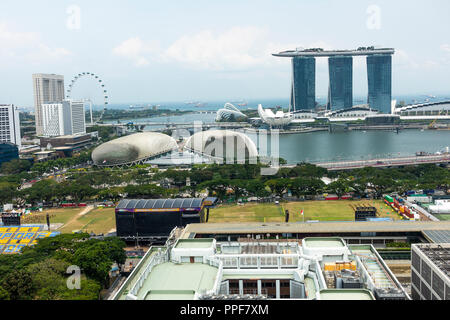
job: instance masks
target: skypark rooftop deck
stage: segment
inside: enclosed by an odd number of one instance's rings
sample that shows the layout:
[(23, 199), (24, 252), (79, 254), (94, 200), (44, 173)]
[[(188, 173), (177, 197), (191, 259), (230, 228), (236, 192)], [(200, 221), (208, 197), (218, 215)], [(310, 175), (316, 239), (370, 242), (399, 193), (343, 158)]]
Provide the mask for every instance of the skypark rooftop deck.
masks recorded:
[(357, 50), (321, 50), (316, 51), (302, 50), (299, 51), (295, 50), (290, 50), (272, 54), (273, 56), (280, 57), (297, 57), (301, 56), (308, 57), (320, 57), (343, 56), (366, 56), (380, 54), (394, 54), (395, 50), (392, 48), (379, 48), (381, 49)]

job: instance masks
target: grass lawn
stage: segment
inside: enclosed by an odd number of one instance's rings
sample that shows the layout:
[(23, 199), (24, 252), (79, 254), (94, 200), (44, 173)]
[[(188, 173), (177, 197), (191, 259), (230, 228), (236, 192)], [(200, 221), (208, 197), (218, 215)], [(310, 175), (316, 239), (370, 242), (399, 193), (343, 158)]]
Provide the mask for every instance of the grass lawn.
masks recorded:
[(48, 213), (50, 217), (50, 223), (61, 223), (65, 224), (66, 223), (81, 212), (85, 208), (58, 208), (56, 209), (52, 209), (44, 210), (38, 213), (36, 212), (28, 216), (26, 216), (26, 220), (22, 220), (22, 223), (37, 223), (46, 224), (46, 214)]
[(70, 222), (70, 223), (63, 226), (57, 231), (64, 233), (71, 233), (75, 230), (85, 231), (91, 233), (89, 232), (93, 232), (97, 234), (102, 233), (106, 234), (116, 227), (115, 220), (114, 208), (98, 208), (92, 210), (86, 214), (82, 216), (78, 217)]
[[(40, 213), (34, 213), (30, 216), (22, 223), (35, 223), (46, 224), (46, 213), (50, 214), (50, 223), (60, 223), (64, 224), (57, 230), (63, 233), (71, 233), (75, 230), (78, 230), (97, 233), (108, 233), (112, 229), (116, 227), (115, 222), (114, 208), (96, 208), (84, 215), (80, 216), (79, 215), (86, 207), (82, 207), (80, 208), (62, 208), (45, 210)], [(33, 221), (28, 221), (32, 216)]]
[(450, 220), (450, 214), (435, 214), (434, 216), (440, 220), (442, 221), (446, 221)]
[(304, 220), (335, 221), (354, 221), (354, 211), (351, 206), (368, 205), (376, 207), (380, 217), (389, 217), (395, 220), (400, 220), (400, 216), (387, 206), (380, 200), (370, 201), (339, 200), (337, 201), (315, 201), (293, 202), (283, 203), (279, 206), (272, 203), (259, 204), (251, 203), (243, 205), (222, 205), (210, 211), (209, 222), (284, 222), (285, 217), (281, 210), (281, 206), (290, 212), (290, 222), (303, 221), (303, 217), (300, 215), (300, 211), (304, 209)]

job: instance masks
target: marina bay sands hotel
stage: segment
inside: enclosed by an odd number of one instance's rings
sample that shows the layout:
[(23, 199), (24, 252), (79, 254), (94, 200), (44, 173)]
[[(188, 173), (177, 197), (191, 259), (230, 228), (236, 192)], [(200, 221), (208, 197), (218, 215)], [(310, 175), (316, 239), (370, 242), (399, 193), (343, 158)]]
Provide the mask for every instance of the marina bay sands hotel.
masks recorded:
[(329, 78), (328, 109), (335, 110), (350, 108), (353, 106), (353, 56), (366, 56), (367, 66), (368, 88), (368, 97), (367, 102), (370, 108), (378, 110), (383, 113), (391, 113), (392, 86), (392, 56), (395, 51), (391, 48), (376, 49), (373, 47), (361, 47), (356, 50), (340, 50), (326, 51), (320, 48), (309, 49), (298, 51), (299, 50), (284, 51), (272, 55), (279, 57), (287, 57), (292, 58), (292, 67), (291, 106), (295, 111), (304, 110), (311, 110), (315, 108), (315, 79), (316, 57), (328, 57), (329, 69)]

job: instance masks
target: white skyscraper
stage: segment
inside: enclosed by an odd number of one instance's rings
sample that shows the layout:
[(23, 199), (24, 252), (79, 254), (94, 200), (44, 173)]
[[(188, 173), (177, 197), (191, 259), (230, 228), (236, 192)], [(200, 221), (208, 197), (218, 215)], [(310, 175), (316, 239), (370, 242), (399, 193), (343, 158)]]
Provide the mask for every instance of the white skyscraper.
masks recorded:
[(20, 124), (19, 113), (18, 108), (13, 105), (0, 105), (0, 142), (4, 143), (5, 142), (9, 142), (15, 144), (20, 148), (21, 146), (21, 141)]
[(47, 137), (82, 134), (86, 133), (84, 109), (84, 103), (79, 101), (70, 101), (66, 100), (58, 103), (46, 103), (42, 104), (42, 117), (43, 131), (42, 136)]
[(60, 75), (50, 74), (32, 74), (33, 84), (34, 97), (35, 111), (36, 133), (39, 137), (43, 134), (42, 111), (41, 104), (48, 103), (54, 103), (61, 102), (65, 99), (64, 82), (64, 76)]
[(72, 133), (70, 133), (74, 135), (79, 134), (85, 134), (86, 132), (85, 116), (84, 103), (83, 101), (72, 101), (70, 102), (71, 110), (71, 117)]

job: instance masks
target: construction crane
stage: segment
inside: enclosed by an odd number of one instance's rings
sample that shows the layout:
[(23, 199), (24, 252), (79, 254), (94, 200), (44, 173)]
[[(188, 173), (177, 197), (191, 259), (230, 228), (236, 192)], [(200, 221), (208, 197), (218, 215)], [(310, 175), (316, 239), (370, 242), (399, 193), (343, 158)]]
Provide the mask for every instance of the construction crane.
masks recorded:
[(435, 119), (428, 125), (428, 129), (436, 129), (436, 126), (435, 126), (437, 119)]

